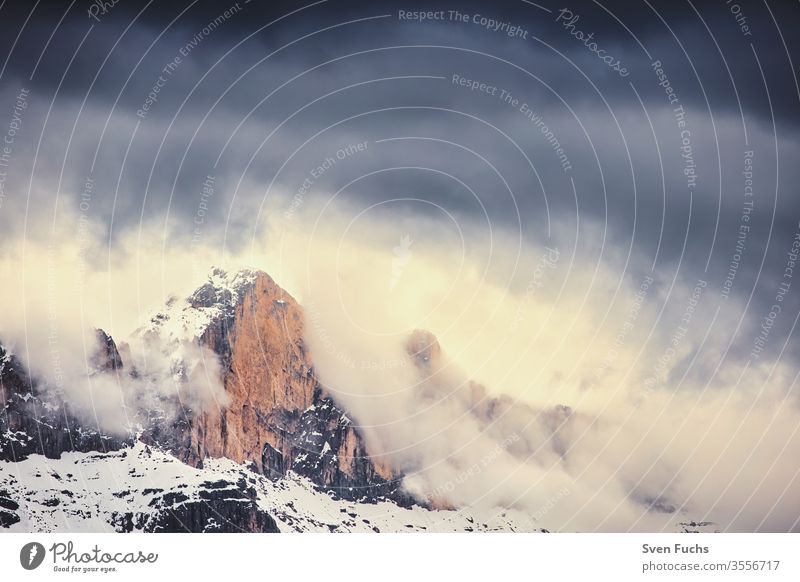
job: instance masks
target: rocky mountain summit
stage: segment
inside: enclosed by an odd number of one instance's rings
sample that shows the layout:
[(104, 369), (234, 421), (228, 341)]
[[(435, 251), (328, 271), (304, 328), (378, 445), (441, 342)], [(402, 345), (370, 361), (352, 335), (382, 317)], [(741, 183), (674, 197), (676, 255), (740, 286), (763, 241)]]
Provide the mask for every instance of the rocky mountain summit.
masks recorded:
[(369, 456), (363, 439), (348, 417), (316, 379), (304, 340), (304, 315), (296, 301), (263, 272), (243, 271), (229, 275), (215, 268), (206, 283), (184, 302), (174, 302), (139, 331), (145, 342), (154, 337), (176, 343), (195, 341), (211, 348), (220, 359), (226, 403), (195, 410), (184, 407), (183, 413), (167, 427), (159, 426), (145, 433), (143, 441), (163, 446), (184, 462), (200, 468), (206, 458), (226, 458), (253, 466), (256, 471), (274, 479), (282, 477), (290, 470), (345, 498), (372, 498), (383, 495), (403, 498), (390, 470), (375, 463)]
[[(39, 454), (48, 460), (61, 459), (64, 453), (92, 453), (86, 459), (97, 459), (97, 452), (117, 459), (139, 443), (169, 455), (200, 471), (212, 460), (228, 459), (269, 480), (303, 479), (332, 498), (354, 502), (385, 502), (409, 508), (416, 502), (401, 490), (399, 475), (369, 456), (363, 437), (342, 408), (316, 379), (304, 340), (304, 319), (300, 305), (265, 273), (245, 270), (230, 274), (214, 268), (207, 281), (186, 299), (173, 298), (134, 334), (132, 342), (118, 345), (103, 331), (97, 330), (97, 349), (91, 360), (89, 375), (104, 375), (123, 384), (133, 379), (147, 382), (151, 371), (135, 363), (137, 350), (162, 353), (169, 363), (169, 382), (175, 388), (137, 402), (136, 414), (124, 431), (109, 431), (74, 411), (65, 392), (29, 374), (18, 357), (0, 347), (0, 460), (22, 464)], [(109, 515), (107, 522), (122, 530), (205, 530), (210, 517), (206, 515), (215, 490), (212, 486), (197, 494), (194, 507), (182, 492), (148, 500), (147, 506), (180, 509), (153, 517)], [(240, 503), (213, 510), (229, 522), (249, 531), (274, 531), (275, 523), (254, 506), (246, 487)], [(183, 397), (181, 387), (199, 374), (215, 375), (223, 390), (213, 400), (201, 403)], [(14, 489), (3, 490), (5, 523), (12, 521), (10, 507), (22, 501), (10, 499)], [(209, 352), (192, 352), (199, 346)], [(233, 487), (230, 482), (216, 492)]]

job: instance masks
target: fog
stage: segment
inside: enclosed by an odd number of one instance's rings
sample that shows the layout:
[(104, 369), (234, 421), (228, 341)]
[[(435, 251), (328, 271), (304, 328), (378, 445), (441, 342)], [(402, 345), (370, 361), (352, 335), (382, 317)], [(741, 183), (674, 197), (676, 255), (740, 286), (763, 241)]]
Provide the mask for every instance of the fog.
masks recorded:
[[(619, 277), (616, 264), (587, 264), (577, 255), (547, 247), (526, 249), (518, 266), (506, 241), (495, 240), (494, 276), (482, 275), (486, 252), (464, 249), (426, 223), (396, 224), (374, 217), (366, 221), (342, 220), (347, 210), (328, 207), (307, 209), (317, 220), (301, 220), (299, 224), (316, 224), (313, 229), (294, 228), (292, 220), (276, 222), (270, 261), (278, 281), (288, 281), (308, 313), (307, 334), (318, 376), (359, 423), (372, 452), (406, 475), (406, 489), (441, 506), (485, 504), (494, 507), (514, 507), (538, 517), (541, 527), (563, 530), (675, 530), (682, 521), (713, 521), (719, 529), (734, 531), (797, 531), (800, 500), (795, 462), (800, 450), (795, 370), (779, 360), (743, 360), (730, 354), (730, 330), (736, 329), (741, 305), (717, 309), (708, 281), (659, 281), (646, 275)], [(416, 364), (405, 348), (414, 329), (429, 329), (440, 341), (442, 356)], [(471, 380), (480, 380), (486, 395)]]

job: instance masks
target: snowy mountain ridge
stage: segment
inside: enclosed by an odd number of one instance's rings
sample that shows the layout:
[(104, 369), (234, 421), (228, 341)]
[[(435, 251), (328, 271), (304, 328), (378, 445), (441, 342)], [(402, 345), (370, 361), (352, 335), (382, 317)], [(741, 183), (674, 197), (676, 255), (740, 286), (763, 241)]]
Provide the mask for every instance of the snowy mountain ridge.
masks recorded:
[[(283, 479), (273, 481), (227, 459), (210, 459), (201, 470), (188, 466), (169, 454), (137, 441), (133, 446), (109, 453), (65, 453), (58, 461), (35, 455), (0, 472), (0, 520), (11, 532), (186, 531), (217, 532), (253, 531), (253, 523), (260, 523), (260, 531), (287, 532), (372, 532), (531, 531), (536, 525), (519, 512), (466, 509), (458, 511), (431, 511), (418, 506), (401, 507), (387, 500), (365, 503), (343, 500), (321, 491), (309, 480), (290, 471)], [(196, 505), (203, 506), (202, 519), (194, 524), (188, 517)], [(231, 516), (236, 516), (241, 522), (232, 521)], [(14, 502), (8, 496), (12, 490)]]

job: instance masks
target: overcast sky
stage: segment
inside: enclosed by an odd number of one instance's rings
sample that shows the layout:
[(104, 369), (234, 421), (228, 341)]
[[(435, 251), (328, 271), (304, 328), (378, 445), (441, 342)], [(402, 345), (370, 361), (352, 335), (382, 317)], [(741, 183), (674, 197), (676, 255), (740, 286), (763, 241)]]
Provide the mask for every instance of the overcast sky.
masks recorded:
[[(247, 3), (139, 3), (125, 0), (106, 10), (83, 0), (69, 4), (5, 2), (1, 106), (10, 128), (20, 91), (26, 96), (5, 177), (0, 222), (6, 239), (47, 239), (60, 218), (68, 217), (73, 238), (75, 216), (83, 217), (106, 245), (149, 221), (163, 226), (169, 244), (188, 245), (194, 231), (204, 181), (214, 176), (214, 193), (203, 208), (203, 242), (234, 251), (268, 228), (271, 217), (299, 209), (293, 200), (307, 178), (313, 182), (301, 192), (302, 205), (315, 199), (389, 218), (428, 219), (434, 230), (449, 219), (470, 232), (465, 245), (483, 249), (492, 233), (504, 232), (524, 244), (556, 244), (590, 263), (603, 261), (634, 282), (649, 272), (666, 281), (706, 279), (718, 299), (736, 251), (744, 201), (754, 202), (730, 295), (741, 298), (754, 322), (769, 313), (799, 219), (797, 39), (777, 27), (798, 17), (793, 3), (756, 4), (734, 8), (723, 3), (478, 3), (270, 3), (269, 9)], [(341, 148), (366, 141), (367, 147), (314, 179), (309, 172)], [(797, 310), (796, 292), (774, 327), (787, 334)], [(744, 197), (745, 151), (752, 151), (752, 198)], [(430, 9), (437, 18), (421, 22), (400, 15)], [(454, 83), (453, 76), (487, 84), (486, 92)], [(92, 244), (86, 257), (103, 262), (107, 250)], [(683, 106), (685, 126), (679, 127), (674, 107)], [(503, 89), (518, 101), (503, 101)]]

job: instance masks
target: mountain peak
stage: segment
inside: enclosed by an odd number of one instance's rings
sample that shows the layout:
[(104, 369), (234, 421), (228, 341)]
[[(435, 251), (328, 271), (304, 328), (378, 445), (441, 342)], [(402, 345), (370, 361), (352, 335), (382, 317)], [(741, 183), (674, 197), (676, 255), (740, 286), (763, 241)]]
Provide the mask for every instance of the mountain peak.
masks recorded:
[(147, 324), (134, 333), (141, 336), (157, 335), (166, 340), (192, 341), (202, 336), (213, 322), (232, 318), (237, 305), (243, 301), (246, 295), (260, 283), (270, 288), (274, 288), (276, 293), (284, 293), (265, 271), (252, 269), (226, 270), (219, 267), (213, 267), (209, 270), (206, 280), (186, 298), (171, 297), (166, 303), (164, 307), (153, 315)]
[(230, 272), (217, 267), (212, 267), (205, 282), (196, 289), (188, 299), (190, 306), (197, 308), (208, 308), (217, 305), (225, 306), (230, 305), (235, 305), (252, 286), (259, 277), (268, 277), (265, 272), (248, 269), (244, 269)]
[(248, 268), (243, 268), (235, 270), (227, 270), (213, 265), (210, 269), (207, 277), (208, 281), (220, 286), (231, 287), (236, 287), (243, 284), (251, 283), (259, 276), (266, 276), (265, 272), (261, 270)]

